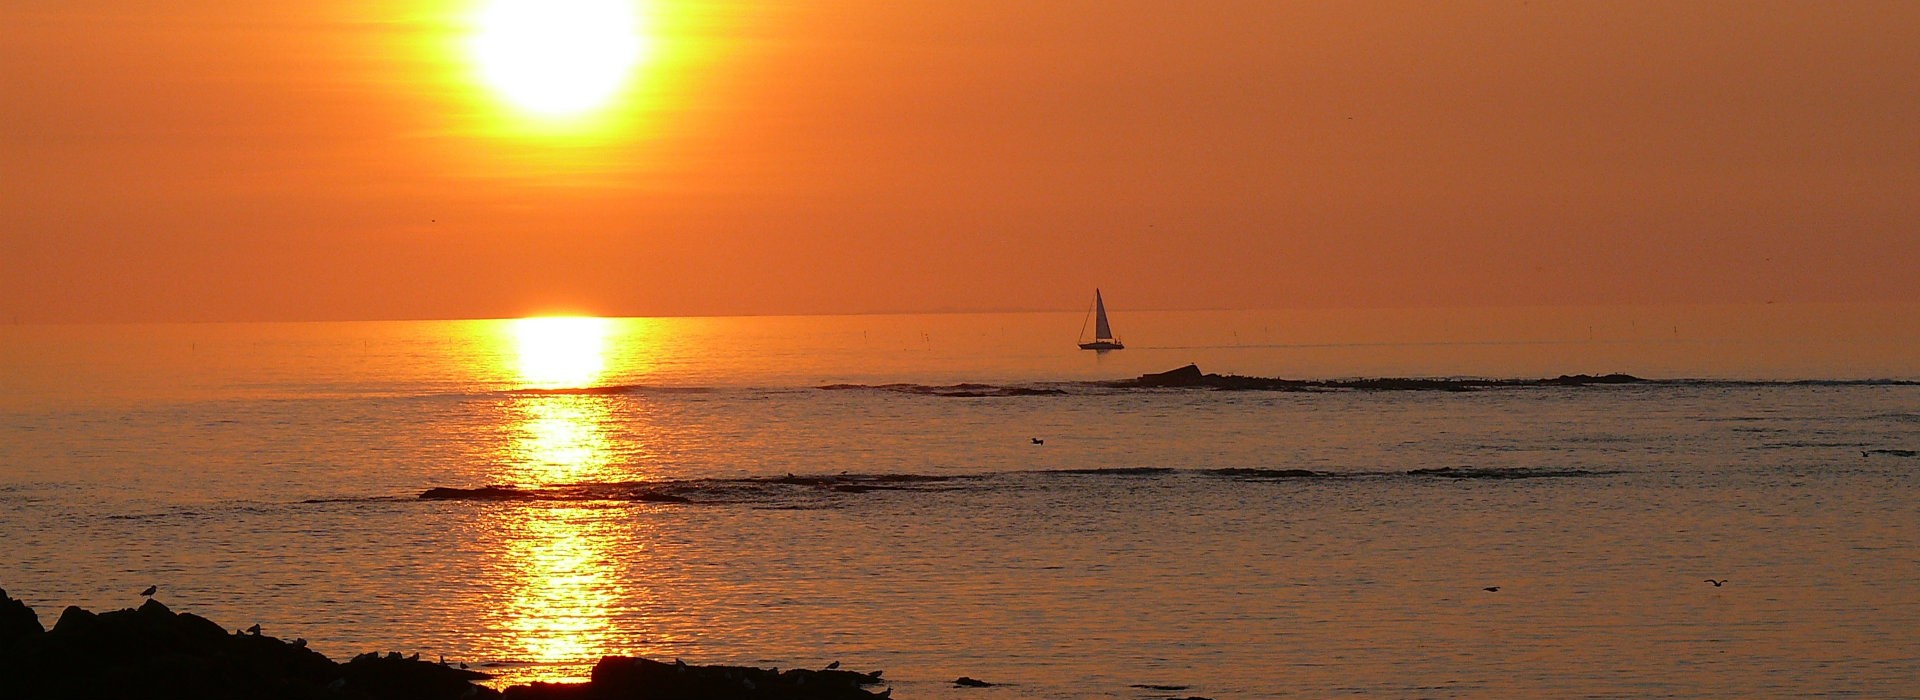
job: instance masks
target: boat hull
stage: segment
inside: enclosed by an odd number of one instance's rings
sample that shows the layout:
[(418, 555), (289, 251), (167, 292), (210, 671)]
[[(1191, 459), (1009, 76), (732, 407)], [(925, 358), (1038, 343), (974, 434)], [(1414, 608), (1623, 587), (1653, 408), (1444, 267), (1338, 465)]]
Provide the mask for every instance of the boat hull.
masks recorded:
[(1103, 351), (1124, 349), (1124, 345), (1117, 341), (1094, 341), (1096, 342), (1080, 343), (1077, 345), (1084, 350), (1090, 350)]

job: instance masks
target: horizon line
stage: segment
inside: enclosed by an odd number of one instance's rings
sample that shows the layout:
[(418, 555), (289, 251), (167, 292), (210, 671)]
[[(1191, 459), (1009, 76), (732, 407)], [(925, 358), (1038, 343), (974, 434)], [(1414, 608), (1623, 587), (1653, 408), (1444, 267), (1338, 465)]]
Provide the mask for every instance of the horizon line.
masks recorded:
[[(601, 314), (576, 311), (537, 312), (519, 315), (452, 317), (144, 319), (21, 320), (17, 314), (5, 326), (74, 326), (141, 325), (361, 323), (495, 321), (547, 317), (571, 317), (623, 319), (821, 318), (826, 317), (972, 315), (1007, 314), (1086, 313), (1082, 309), (1026, 307), (911, 309), (832, 312), (645, 314), (641, 315)], [(1889, 307), (1920, 306), (1920, 300), (1905, 301), (1675, 302), (1605, 303), (1337, 306), (1255, 307), (1144, 307), (1126, 308), (1120, 313), (1213, 312), (1376, 312), (1391, 311), (1565, 309), (1783, 307), (1838, 307), (1861, 306)]]

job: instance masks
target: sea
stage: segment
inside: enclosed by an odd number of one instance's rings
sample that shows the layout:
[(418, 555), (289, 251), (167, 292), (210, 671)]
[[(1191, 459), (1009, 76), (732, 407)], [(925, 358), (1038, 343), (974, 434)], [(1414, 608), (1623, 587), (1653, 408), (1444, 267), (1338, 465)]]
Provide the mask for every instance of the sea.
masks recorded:
[[(1109, 303), (1126, 350), (1099, 353), (1076, 348), (1081, 312), (713, 318), (543, 318), (464, 321), (0, 326), (0, 586), (52, 623), (63, 607), (132, 608), (150, 584), (168, 607), (307, 644), (339, 661), (367, 651), (414, 653), (494, 673), (493, 685), (582, 679), (604, 654), (788, 668), (879, 670), (895, 698), (1920, 698), (1920, 306), (1848, 304), (1387, 310), (1132, 311)], [(1285, 390), (1130, 387), (1123, 380), (1192, 364), (1211, 374), (1312, 380)], [(1645, 380), (1619, 383), (1481, 382), (1615, 373)], [(1416, 385), (1335, 381), (1367, 378), (1441, 379)], [(995, 685), (956, 688), (961, 675)]]

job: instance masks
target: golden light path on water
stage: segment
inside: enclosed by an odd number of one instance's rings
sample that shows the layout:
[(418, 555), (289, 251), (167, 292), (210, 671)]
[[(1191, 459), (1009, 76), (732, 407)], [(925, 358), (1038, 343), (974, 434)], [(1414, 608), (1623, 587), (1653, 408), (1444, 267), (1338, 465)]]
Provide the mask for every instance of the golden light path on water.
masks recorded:
[[(615, 606), (628, 595), (621, 580), (612, 573), (618, 556), (636, 554), (629, 525), (616, 525), (605, 508), (567, 504), (531, 503), (506, 507), (496, 513), (494, 527), (503, 544), (506, 602), (498, 627), (508, 632), (498, 656), (531, 663), (499, 674), (503, 683), (586, 681), (583, 664), (622, 650), (612, 648)], [(611, 431), (613, 418), (602, 396), (529, 394), (516, 396), (506, 407), (513, 438), (500, 446), (498, 481), (529, 486), (616, 480)], [(513, 347), (514, 369), (524, 387), (545, 389), (586, 387), (600, 381), (607, 368), (613, 320), (585, 317), (524, 318), (508, 322), (505, 336)]]

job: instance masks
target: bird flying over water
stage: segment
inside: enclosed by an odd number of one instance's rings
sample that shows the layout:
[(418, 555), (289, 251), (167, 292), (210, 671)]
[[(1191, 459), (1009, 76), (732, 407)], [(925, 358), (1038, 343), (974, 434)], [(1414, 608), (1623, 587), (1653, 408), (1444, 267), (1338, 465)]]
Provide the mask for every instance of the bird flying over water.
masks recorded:
[(150, 597), (156, 594), (157, 590), (157, 585), (150, 585), (139, 594), (143, 597)]
[(1482, 590), (1489, 592), (1496, 592), (1500, 590), (1500, 586), (1490, 586), (1488, 587), (1484, 587)]
[(1728, 580), (1723, 579), (1719, 580), (1711, 579), (1707, 579), (1703, 581), (1711, 584), (1715, 587), (1722, 587)]
[(1031, 443), (1037, 445), (1043, 445), (1045, 441), (1041, 438), (1035, 437), (1031, 439)]

